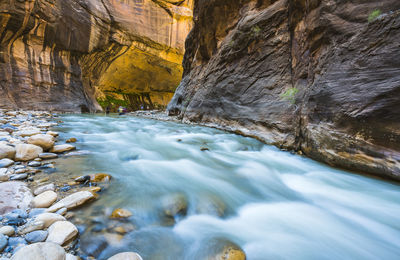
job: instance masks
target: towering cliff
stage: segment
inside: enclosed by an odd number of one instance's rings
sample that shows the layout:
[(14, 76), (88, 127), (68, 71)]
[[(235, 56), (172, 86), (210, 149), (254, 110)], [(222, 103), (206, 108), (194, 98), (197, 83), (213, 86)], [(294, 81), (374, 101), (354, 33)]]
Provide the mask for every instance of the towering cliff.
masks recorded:
[[(133, 105), (138, 105), (132, 97), (142, 96), (153, 97), (153, 100), (166, 103), (179, 83), (182, 71), (181, 60), (184, 50), (184, 41), (191, 28), (192, 10), (192, 0), (172, 1), (166, 0), (54, 0), (0, 0), (0, 108), (44, 109), (68, 111), (93, 111), (100, 108), (95, 99), (95, 95), (104, 96), (104, 93), (118, 94), (131, 99)], [(141, 99), (149, 104), (153, 101)]]
[(184, 61), (184, 77), (168, 107), (169, 114), (178, 114), (185, 121), (193, 121), (225, 128), (256, 137), (282, 148), (300, 151), (313, 158), (338, 166), (382, 176), (400, 179), (400, 2), (396, 0), (355, 0), (351, 1), (291, 0), (196, 0), (194, 8), (194, 27), (187, 39)]

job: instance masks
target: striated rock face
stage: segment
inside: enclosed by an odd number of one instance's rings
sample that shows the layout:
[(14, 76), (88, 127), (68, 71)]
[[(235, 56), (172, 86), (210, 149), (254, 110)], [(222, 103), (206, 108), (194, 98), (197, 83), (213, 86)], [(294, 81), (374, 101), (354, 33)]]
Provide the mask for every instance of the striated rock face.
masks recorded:
[(197, 0), (194, 7), (194, 27), (187, 39), (184, 63), (184, 77), (168, 107), (169, 114), (179, 114), (184, 121), (193, 121), (222, 127), (256, 137), (285, 149), (299, 150), (311, 157), (333, 165), (400, 180), (400, 54), (399, 50), (400, 32), (400, 2), (396, 0), (347, 1), (293, 0)]
[[(101, 109), (95, 99), (95, 95), (103, 95), (104, 90), (121, 94), (142, 94), (165, 97), (170, 96), (179, 82), (182, 69), (180, 64), (184, 48), (184, 39), (191, 28), (192, 10), (192, 0), (179, 1), (159, 0), (73, 0), (69, 1), (59, 0), (0, 0), (0, 108), (42, 109), (81, 112), (92, 111)], [(144, 85), (141, 79), (153, 78), (154, 81)]]

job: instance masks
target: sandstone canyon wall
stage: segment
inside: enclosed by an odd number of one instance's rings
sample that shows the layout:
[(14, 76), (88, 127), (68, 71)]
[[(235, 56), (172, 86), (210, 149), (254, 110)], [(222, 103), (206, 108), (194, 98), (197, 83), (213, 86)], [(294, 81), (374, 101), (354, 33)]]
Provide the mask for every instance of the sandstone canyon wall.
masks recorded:
[(400, 180), (400, 1), (394, 0), (196, 0), (194, 7), (194, 27), (187, 39), (184, 61), (184, 77), (168, 107), (169, 114), (177, 114), (185, 121), (192, 121), (236, 131), (246, 135), (253, 136), (284, 149), (295, 150), (332, 165)]
[[(44, 109), (75, 112), (95, 111), (101, 109), (95, 99), (96, 94), (115, 93), (126, 96), (132, 95), (136, 96), (145, 93), (165, 103), (180, 82), (182, 69), (180, 65), (184, 50), (184, 41), (191, 28), (192, 12), (192, 0), (179, 1), (161, 0), (0, 0), (0, 108)], [(154, 81), (146, 81), (149, 77)]]

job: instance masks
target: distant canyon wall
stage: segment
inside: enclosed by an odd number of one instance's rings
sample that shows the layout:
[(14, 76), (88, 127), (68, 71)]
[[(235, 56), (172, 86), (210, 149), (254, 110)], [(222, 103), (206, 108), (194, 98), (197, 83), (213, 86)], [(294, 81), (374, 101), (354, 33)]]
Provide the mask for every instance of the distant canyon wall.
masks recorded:
[[(192, 20), (192, 0), (180, 1), (158, 0), (46, 0), (0, 0), (0, 108), (40, 109), (76, 112), (96, 111), (101, 109), (95, 98), (108, 92), (126, 95), (132, 94), (149, 93), (165, 103), (164, 96), (170, 97), (179, 83), (182, 71), (181, 62), (184, 50), (184, 41), (191, 28)], [(151, 83), (145, 79), (152, 79)]]
[(184, 61), (184, 77), (168, 107), (169, 114), (178, 114), (184, 121), (191, 121), (227, 129), (255, 137), (284, 149), (295, 150), (331, 165), (400, 180), (400, 0), (359, 0), (349, 1), (329, 0), (196, 0), (194, 7), (194, 27), (187, 39)]

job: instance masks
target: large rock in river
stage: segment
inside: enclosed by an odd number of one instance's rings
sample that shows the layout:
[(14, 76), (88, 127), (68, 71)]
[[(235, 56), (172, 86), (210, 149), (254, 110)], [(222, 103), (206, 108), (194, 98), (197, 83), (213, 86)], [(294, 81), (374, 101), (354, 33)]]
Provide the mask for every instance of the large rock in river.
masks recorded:
[(258, 138), (282, 148), (300, 151), (311, 157), (333, 165), (400, 180), (400, 63), (398, 43), (400, 39), (400, 0), (343, 1), (339, 0), (323, 1), (287, 0), (266, 1), (244, 0), (198, 0), (195, 5), (194, 16), (195, 25), (187, 39), (184, 63), (184, 77), (168, 107), (170, 114), (177, 114), (185, 121), (192, 121), (224, 128)]
[(30, 244), (32, 245), (25, 246), (18, 250), (11, 258), (13, 260), (65, 260), (65, 252), (63, 248), (59, 245), (54, 243), (46, 242), (39, 242), (41, 243)]
[(36, 145), (42, 147), (44, 151), (45, 150), (48, 150), (54, 146), (55, 140), (53, 136), (52, 135), (42, 134), (36, 134), (38, 135), (34, 135), (28, 138), (27, 142), (30, 144)]
[(15, 160), (18, 161), (27, 161), (32, 160), (38, 157), (43, 151), (44, 150), (40, 147), (35, 145), (29, 144), (17, 144), (16, 147), (16, 151)]

